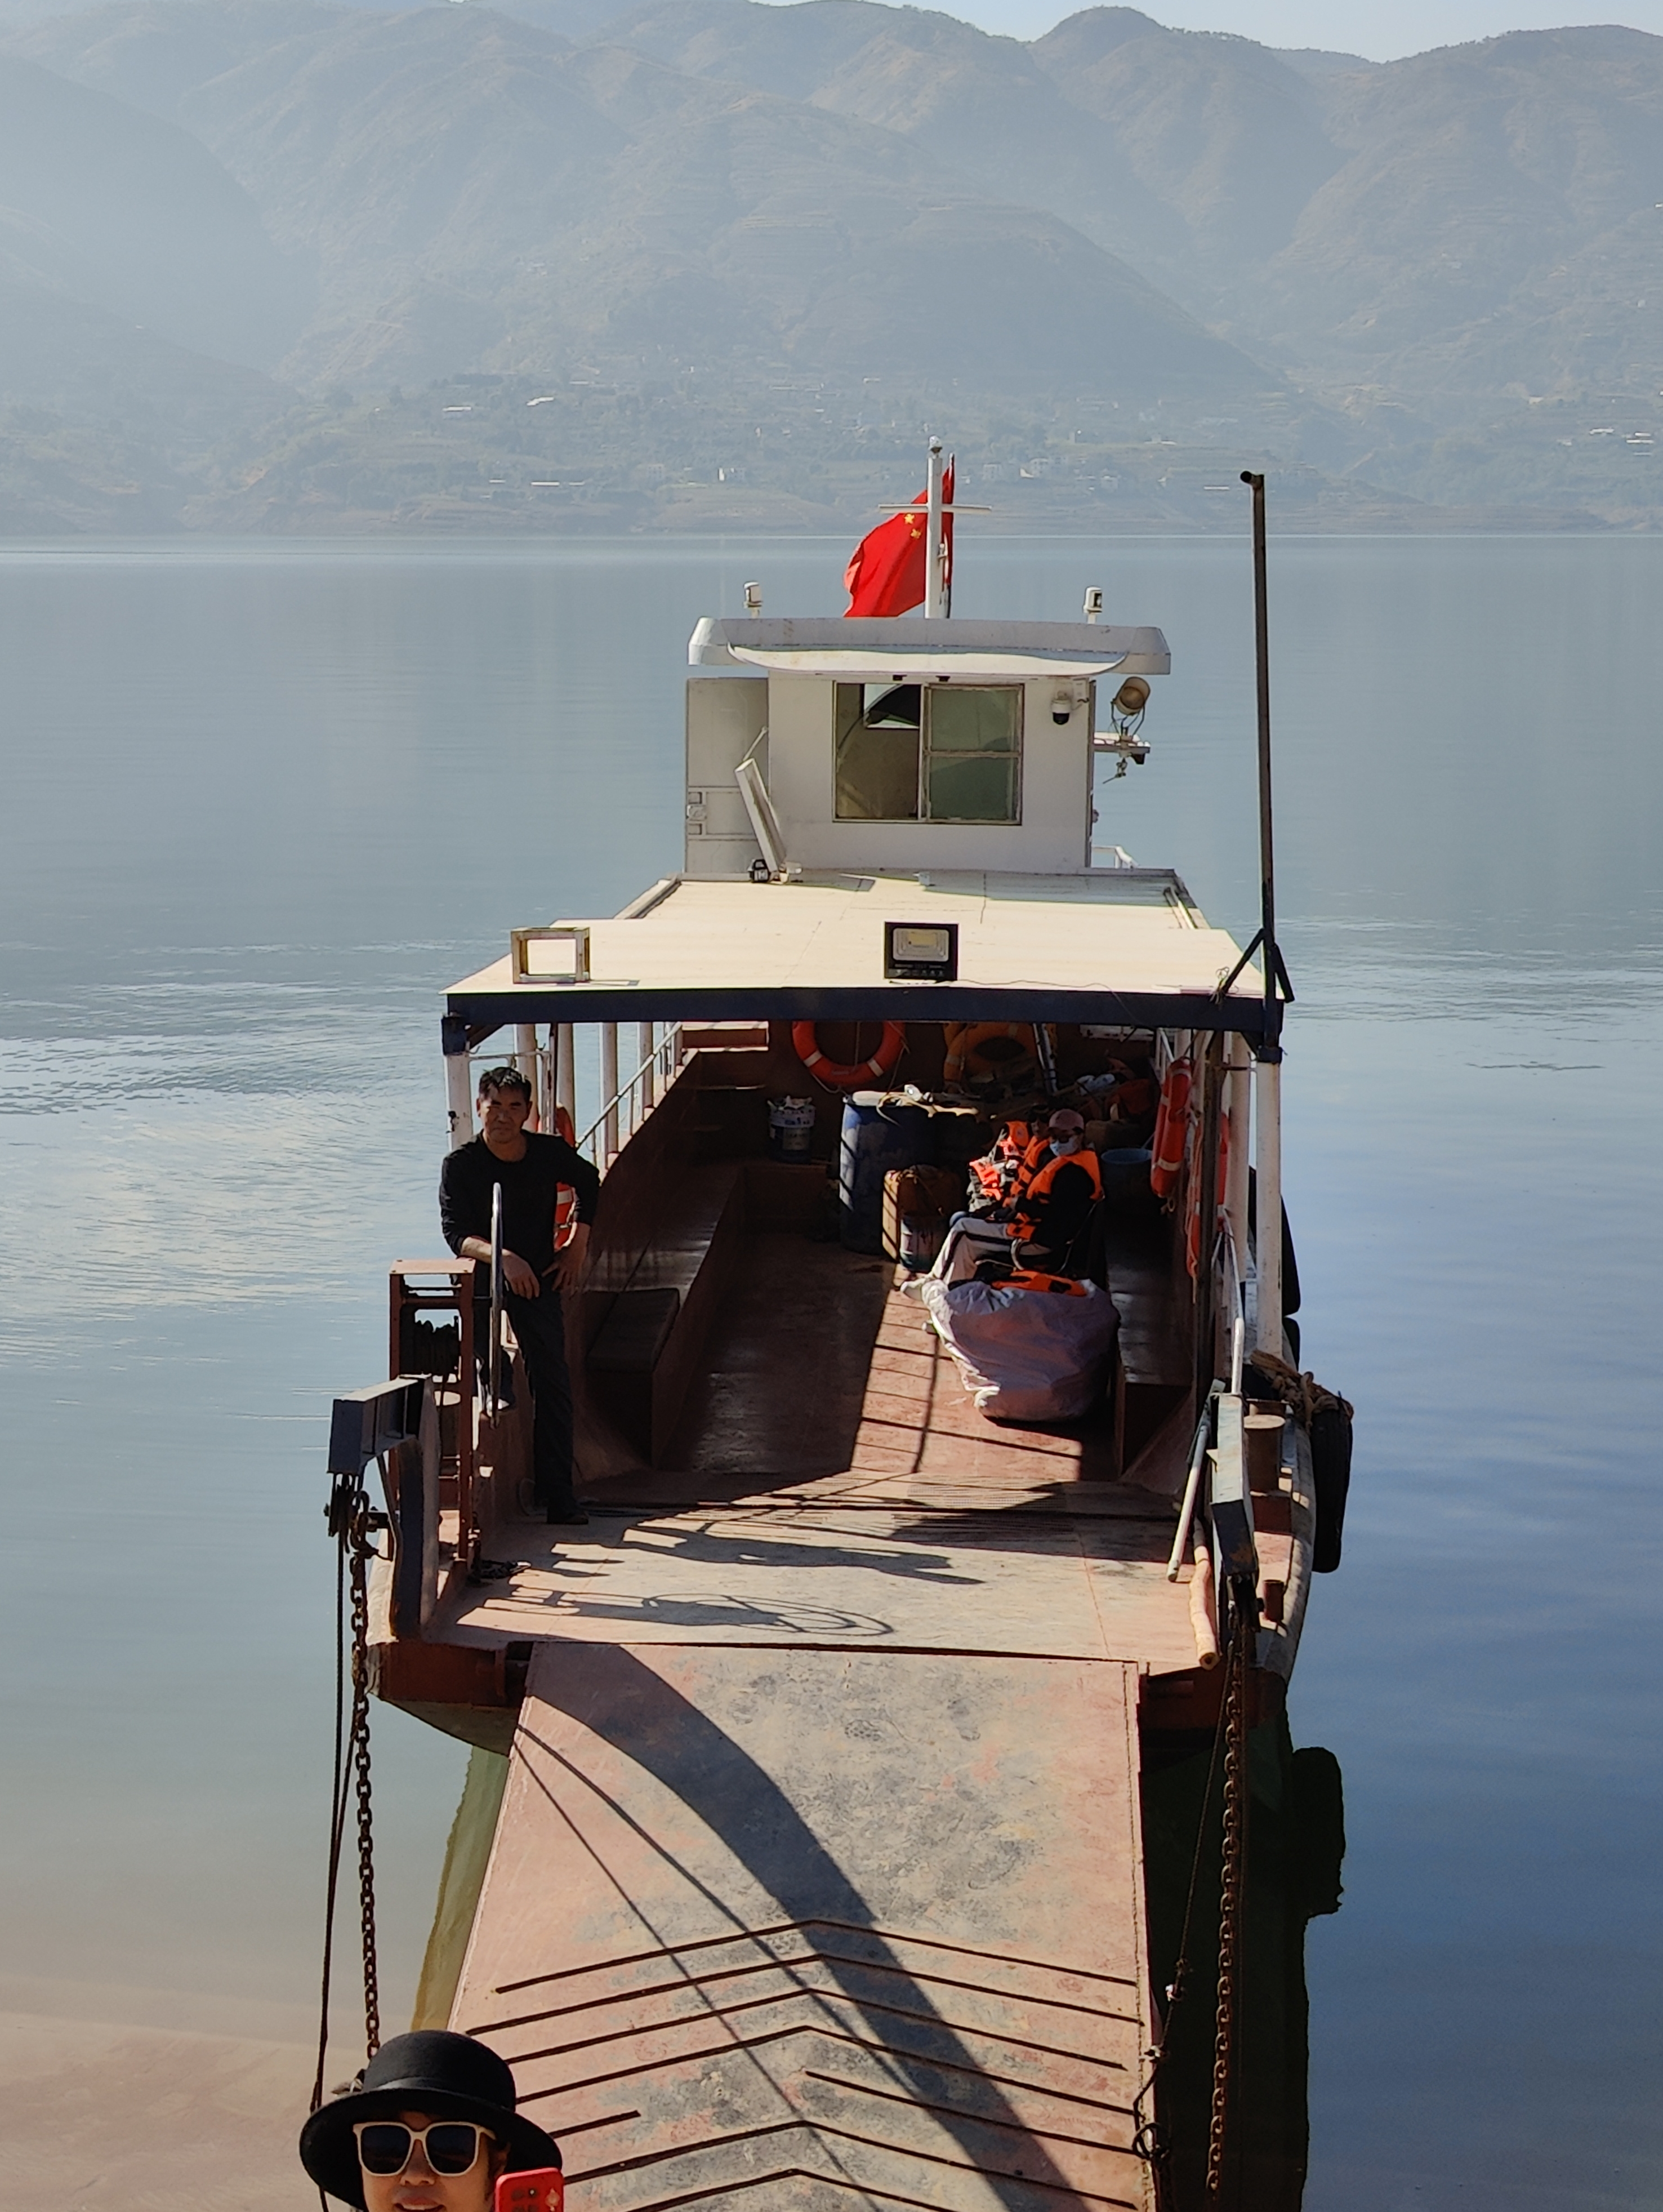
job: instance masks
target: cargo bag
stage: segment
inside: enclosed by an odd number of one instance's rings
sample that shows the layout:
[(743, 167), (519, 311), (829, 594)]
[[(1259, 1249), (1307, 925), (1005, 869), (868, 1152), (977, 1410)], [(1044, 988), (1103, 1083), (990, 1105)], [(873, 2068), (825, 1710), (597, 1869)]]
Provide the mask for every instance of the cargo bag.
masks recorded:
[(949, 1284), (932, 1276), (906, 1287), (926, 1305), (936, 1330), (950, 1352), (979, 1411), (992, 1420), (1062, 1421), (1080, 1417), (1097, 1401), (1106, 1380), (1119, 1327), (1119, 1313), (1108, 1293), (1091, 1283), (1076, 1286), (1082, 1295), (1059, 1295), (1001, 1284), (964, 1280)]
[(885, 1174), (883, 1207), (883, 1243), (885, 1255), (916, 1270), (929, 1269), (939, 1252), (951, 1216), (962, 1204), (965, 1187), (962, 1176), (932, 1166), (920, 1165), (891, 1170)]

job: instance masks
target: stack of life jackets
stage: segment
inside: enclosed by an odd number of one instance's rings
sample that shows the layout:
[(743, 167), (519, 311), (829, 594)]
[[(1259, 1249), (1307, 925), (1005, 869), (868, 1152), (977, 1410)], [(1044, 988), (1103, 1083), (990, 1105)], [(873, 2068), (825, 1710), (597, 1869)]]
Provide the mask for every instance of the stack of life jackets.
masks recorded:
[[(1031, 1174), (1048, 1146), (1048, 1139), (1030, 1122), (1017, 1119), (1006, 1121), (988, 1154), (969, 1163), (972, 1211), (1003, 1217), (1020, 1192), (1025, 1173)], [(1037, 1155), (1031, 1168), (1029, 1155)]]

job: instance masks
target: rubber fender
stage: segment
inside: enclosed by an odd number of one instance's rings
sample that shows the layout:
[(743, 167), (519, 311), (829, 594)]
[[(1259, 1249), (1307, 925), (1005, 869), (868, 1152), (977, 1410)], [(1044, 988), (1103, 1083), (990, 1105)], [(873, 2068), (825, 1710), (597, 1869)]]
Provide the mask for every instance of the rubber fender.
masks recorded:
[(1313, 1569), (1319, 1573), (1334, 1572), (1341, 1563), (1343, 1528), (1350, 1481), (1352, 1451), (1352, 1416), (1341, 1400), (1320, 1407), (1312, 1416), (1309, 1432), (1315, 1504), (1315, 1533), (1313, 1551)]

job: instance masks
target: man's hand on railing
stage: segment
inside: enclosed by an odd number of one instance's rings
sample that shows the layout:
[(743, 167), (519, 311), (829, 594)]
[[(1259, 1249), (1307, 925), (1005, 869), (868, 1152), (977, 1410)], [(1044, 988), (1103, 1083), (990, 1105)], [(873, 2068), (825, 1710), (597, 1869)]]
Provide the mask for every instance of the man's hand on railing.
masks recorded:
[(556, 1291), (576, 1290), (586, 1269), (590, 1228), (588, 1224), (580, 1223), (574, 1227), (570, 1242), (557, 1255), (545, 1278)]
[[(540, 1293), (540, 1285), (536, 1271), (517, 1254), (506, 1249), (502, 1252), (502, 1272), (507, 1288), (522, 1297), (535, 1297)], [(460, 1256), (470, 1259), (489, 1267), (493, 1255), (489, 1238), (470, 1237), (464, 1239)]]

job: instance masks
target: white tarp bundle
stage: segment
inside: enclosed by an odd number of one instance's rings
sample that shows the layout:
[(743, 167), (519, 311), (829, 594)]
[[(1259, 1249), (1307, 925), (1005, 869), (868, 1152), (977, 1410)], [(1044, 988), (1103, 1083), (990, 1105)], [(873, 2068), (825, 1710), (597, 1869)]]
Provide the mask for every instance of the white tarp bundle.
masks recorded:
[(1087, 1413), (1099, 1395), (1119, 1327), (1119, 1313), (1108, 1293), (1088, 1282), (1082, 1295), (1060, 1294), (966, 1279), (951, 1283), (926, 1276), (906, 1286), (926, 1307), (935, 1328), (949, 1349), (979, 1410), (992, 1419), (1035, 1421), (1071, 1419)]

